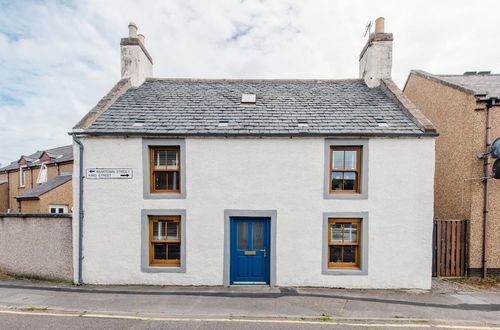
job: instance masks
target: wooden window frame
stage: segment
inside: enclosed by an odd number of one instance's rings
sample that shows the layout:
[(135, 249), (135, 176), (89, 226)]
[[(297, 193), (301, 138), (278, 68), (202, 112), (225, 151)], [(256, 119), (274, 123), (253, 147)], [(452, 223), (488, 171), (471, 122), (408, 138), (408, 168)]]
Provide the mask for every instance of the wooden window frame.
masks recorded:
[[(149, 216), (149, 266), (160, 267), (180, 267), (181, 263), (182, 253), (182, 237), (181, 220), (181, 216)], [(163, 220), (178, 222), (178, 239), (174, 240), (153, 240), (153, 223)], [(178, 260), (168, 260), (154, 259), (154, 243), (180, 243), (180, 255)], [(166, 253), (168, 254), (168, 250)]]
[[(181, 176), (182, 175), (181, 170), (182, 159), (181, 158), (181, 150), (180, 146), (149, 146), (150, 162), (150, 193), (177, 193), (177, 194), (181, 192), (182, 181)], [(178, 156), (178, 165), (177, 169), (155, 169), (154, 165), (154, 160), (155, 152), (160, 150), (169, 151), (176, 151)], [(154, 172), (177, 172), (177, 177), (178, 185), (179, 189), (174, 190), (162, 189), (155, 189)]]
[[(330, 156), (329, 181), (329, 190), (331, 194), (361, 194), (362, 158), (363, 146), (330, 146)], [(333, 151), (357, 151), (356, 169), (333, 169)], [(332, 174), (335, 172), (356, 172), (355, 190), (333, 190), (332, 183)]]
[[(358, 218), (329, 218), (328, 221), (328, 268), (339, 269), (337, 268), (348, 269), (360, 269), (361, 247), (361, 233), (362, 229), (361, 225), (362, 219)], [(352, 224), (357, 224), (357, 238), (356, 243), (348, 242), (331, 242), (331, 225), (335, 223)], [(331, 258), (331, 246), (357, 246), (354, 263), (338, 263), (330, 262)], [(342, 241), (344, 238), (344, 234), (342, 231)]]
[(20, 166), (19, 169), (18, 173), (19, 177), (19, 188), (25, 188), (26, 184), (26, 180), (25, 171), (27, 168), (27, 166)]

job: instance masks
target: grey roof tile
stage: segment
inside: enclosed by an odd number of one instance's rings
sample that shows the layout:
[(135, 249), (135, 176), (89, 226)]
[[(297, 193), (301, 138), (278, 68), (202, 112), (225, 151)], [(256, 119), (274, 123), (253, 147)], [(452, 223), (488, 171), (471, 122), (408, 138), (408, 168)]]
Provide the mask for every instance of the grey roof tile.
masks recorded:
[(72, 178), (72, 172), (66, 172), (46, 182), (15, 197), (17, 199), (28, 199), (37, 198), (41, 195), (71, 180)]
[[(84, 131), (89, 134), (188, 135), (290, 135), (384, 134), (416, 135), (425, 133), (390, 96), (380, 88), (369, 89), (362, 80), (200, 80), (178, 79), (149, 79), (137, 88), (131, 88), (122, 95)], [(255, 105), (240, 105), (242, 93), (256, 93), (257, 100)], [(229, 126), (218, 127), (219, 120), (229, 120)], [(298, 127), (298, 120), (306, 120), (309, 127)], [(380, 128), (376, 120), (384, 120), (389, 126)], [(132, 126), (137, 121), (143, 122), (143, 126)]]
[(473, 74), (469, 75), (465, 74), (463, 75), (438, 75), (438, 77), (461, 86), (474, 90), (478, 92), (482, 92), (487, 93), (487, 97), (500, 97), (500, 74)]
[[(60, 163), (66, 162), (73, 161), (73, 152), (72, 145), (66, 145), (68, 146), (63, 146), (45, 150), (39, 151), (25, 157), (34, 160), (27, 164), (28, 167), (33, 166), (41, 166), (40, 162), (37, 162), (38, 158), (45, 152), (54, 160), (47, 162), (47, 164)], [(0, 172), (19, 168), (17, 160), (4, 167), (0, 168)]]

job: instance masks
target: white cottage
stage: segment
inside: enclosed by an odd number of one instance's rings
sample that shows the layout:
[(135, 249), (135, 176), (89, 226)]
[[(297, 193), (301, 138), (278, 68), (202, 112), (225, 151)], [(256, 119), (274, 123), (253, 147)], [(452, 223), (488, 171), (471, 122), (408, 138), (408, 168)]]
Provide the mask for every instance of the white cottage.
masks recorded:
[(152, 61), (134, 24), (129, 25), (129, 37), (122, 39), (122, 79), (72, 130), (75, 141), (74, 213), (79, 219), (74, 223), (75, 282), (101, 284), (212, 285), (245, 285), (310, 286), (357, 288), (430, 288), (435, 128), (390, 80), (392, 34), (384, 33), (381, 19), (361, 54), (360, 79), (342, 80), (224, 80), (152, 78)]

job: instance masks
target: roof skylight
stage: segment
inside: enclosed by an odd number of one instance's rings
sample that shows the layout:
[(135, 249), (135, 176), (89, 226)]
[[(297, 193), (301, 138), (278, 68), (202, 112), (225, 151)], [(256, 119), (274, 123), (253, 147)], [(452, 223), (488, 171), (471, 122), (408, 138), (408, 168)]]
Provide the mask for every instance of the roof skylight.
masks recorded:
[(242, 94), (241, 103), (244, 104), (255, 104), (256, 102), (256, 94)]

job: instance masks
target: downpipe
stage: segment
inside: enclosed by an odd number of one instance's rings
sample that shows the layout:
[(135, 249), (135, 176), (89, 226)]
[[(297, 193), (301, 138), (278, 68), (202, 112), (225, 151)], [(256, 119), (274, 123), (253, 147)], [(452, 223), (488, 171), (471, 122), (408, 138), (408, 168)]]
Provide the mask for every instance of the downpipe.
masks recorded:
[(84, 215), (83, 206), (83, 178), (84, 180), (83, 171), (83, 155), (84, 147), (82, 142), (77, 137), (73, 135), (73, 140), (79, 147), (79, 167), (78, 171), (79, 181), (79, 198), (78, 202), (79, 218), (79, 228), (78, 237), (79, 235), (78, 244), (78, 279), (76, 285), (79, 286), (83, 284), (82, 274), (83, 256), (83, 219)]
[(491, 178), (491, 173), (490, 169), (491, 161), (491, 146), (492, 140), (491, 136), (492, 124), (492, 113), (491, 108), (496, 105), (496, 98), (488, 98), (486, 106), (486, 151), (484, 155), (484, 187), (483, 210), (483, 245), (482, 262), (483, 270), (482, 268), (483, 278), (486, 278), (488, 274), (487, 267), (488, 269), (488, 253), (487, 249), (488, 245), (488, 234), (489, 212), (489, 182)]

